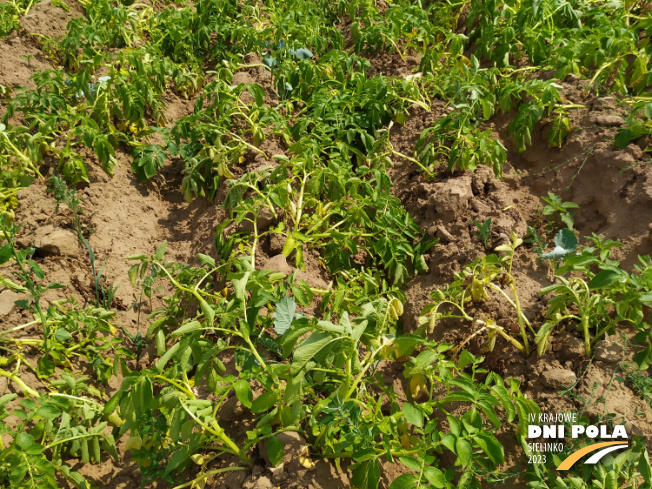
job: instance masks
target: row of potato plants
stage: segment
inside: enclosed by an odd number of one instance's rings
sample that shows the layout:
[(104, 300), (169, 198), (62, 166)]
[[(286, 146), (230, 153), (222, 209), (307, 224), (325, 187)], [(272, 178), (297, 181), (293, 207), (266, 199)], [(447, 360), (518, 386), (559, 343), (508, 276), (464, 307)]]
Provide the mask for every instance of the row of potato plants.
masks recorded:
[[(632, 108), (627, 127), (619, 132), (615, 145), (622, 147), (649, 132), (650, 105), (647, 91), (649, 50), (646, 36), (639, 42), (639, 34), (649, 31), (650, 15), (637, 1), (629, 5), (596, 6), (589, 2), (529, 1), (504, 4), (471, 1), (457, 6), (403, 2), (394, 3), (382, 14), (372, 2), (307, 2), (299, 0), (285, 6), (244, 3), (240, 8), (224, 0), (198, 1), (196, 7), (169, 8), (158, 12), (144, 5), (105, 1), (84, 4), (87, 17), (73, 20), (64, 39), (41, 38), (43, 50), (55, 63), (73, 71), (68, 75), (57, 69), (35, 79), (38, 89), (17, 96), (3, 118), (1, 145), (8, 158), (3, 184), (10, 189), (28, 183), (14, 176), (10, 168), (35, 177), (43, 157), (53, 154), (70, 182), (88, 181), (88, 170), (79, 150), (84, 145), (93, 150), (105, 170), (110, 173), (115, 165), (115, 149), (122, 144), (131, 149), (135, 169), (144, 179), (153, 177), (167, 157), (177, 158), (176, 147), (143, 144), (151, 131), (167, 131), (161, 95), (170, 89), (188, 98), (203, 87), (207, 65), (216, 65), (218, 78), (230, 85), (232, 74), (246, 66), (241, 60), (247, 52), (258, 52), (272, 75), (272, 90), (284, 111), (270, 107), (268, 98), (259, 94), (253, 115), (243, 104), (221, 118), (213, 129), (190, 133), (175, 124), (172, 140), (189, 139), (196, 148), (181, 155), (189, 175), (184, 184), (184, 191), (214, 196), (215, 180), (235, 171), (225, 164), (272, 133), (291, 143), (301, 138), (292, 122), (297, 115), (313, 111), (316, 121), (299, 127), (319, 130), (336, 119), (351, 146), (366, 153), (376, 145), (378, 151), (398, 156), (383, 135), (389, 122), (403, 123), (412, 103), (428, 110), (432, 97), (441, 98), (456, 109), (424, 130), (412, 155), (405, 155), (430, 177), (439, 164), (473, 170), (479, 164), (492, 165), (498, 176), (506, 159), (506, 148), (482, 124), (497, 112), (516, 113), (508, 129), (519, 151), (527, 149), (536, 124), (550, 124), (549, 145), (559, 147), (572, 129), (568, 112), (581, 106), (565, 102), (558, 81), (570, 74), (591, 78), (587, 89), (610, 90), (630, 97)], [(386, 79), (364, 75), (370, 64), (364, 56), (374, 49), (405, 57), (408, 53), (422, 55), (418, 76)], [(364, 91), (391, 94), (398, 99), (374, 106), (350, 106), (345, 94), (364, 100)], [(206, 153), (218, 135), (230, 158), (208, 164), (197, 158), (200, 143)], [(332, 23), (343, 16), (351, 19), (351, 48)], [(552, 80), (540, 81), (530, 75), (542, 69), (555, 72)], [(8, 124), (15, 110), (27, 114), (23, 125)], [(93, 81), (93, 74), (104, 66), (110, 70), (101, 82)], [(16, 205), (11, 190), (3, 196), (6, 208)], [(465, 29), (460, 33), (461, 15), (469, 6)], [(357, 73), (356, 89), (344, 80)], [(248, 88), (264, 95), (263, 87), (253, 85)], [(265, 117), (271, 113), (285, 113), (286, 118)], [(375, 115), (357, 120), (361, 113), (372, 111)], [(246, 130), (233, 121), (245, 122)]]

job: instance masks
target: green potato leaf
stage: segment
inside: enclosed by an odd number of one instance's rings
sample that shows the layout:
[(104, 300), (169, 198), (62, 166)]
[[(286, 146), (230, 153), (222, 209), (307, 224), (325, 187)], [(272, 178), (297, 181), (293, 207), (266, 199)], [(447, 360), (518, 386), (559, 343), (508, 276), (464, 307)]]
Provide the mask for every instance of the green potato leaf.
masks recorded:
[(243, 405), (249, 409), (253, 408), (252, 407), (253, 393), (250, 385), (245, 379), (241, 379), (236, 382), (233, 385), (236, 395), (238, 399)]
[(407, 421), (415, 426), (419, 427), (419, 428), (423, 427), (424, 420), (424, 416), (422, 411), (414, 405), (407, 403), (403, 404), (403, 413)]
[(295, 314), (296, 307), (296, 303), (292, 297), (285, 297), (276, 304), (274, 312), (274, 329), (278, 335), (282, 335), (289, 329)]
[(613, 270), (604, 270), (596, 274), (594, 278), (590, 281), (588, 285), (591, 290), (607, 287), (618, 281), (621, 274)]
[(283, 462), (284, 454), (284, 442), (277, 437), (273, 436), (267, 439), (267, 449), (268, 457), (273, 466), (277, 467)]

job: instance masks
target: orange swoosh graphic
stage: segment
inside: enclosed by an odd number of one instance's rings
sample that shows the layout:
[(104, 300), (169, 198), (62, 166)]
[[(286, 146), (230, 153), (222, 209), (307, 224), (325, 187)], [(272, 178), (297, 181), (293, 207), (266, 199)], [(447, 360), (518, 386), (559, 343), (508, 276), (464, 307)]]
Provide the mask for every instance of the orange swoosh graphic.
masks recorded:
[(575, 452), (566, 458), (557, 468), (557, 470), (567, 470), (571, 468), (577, 461), (585, 455), (592, 452), (604, 447), (626, 443), (622, 441), (617, 441), (615, 442), (605, 442), (593, 444), (583, 448)]

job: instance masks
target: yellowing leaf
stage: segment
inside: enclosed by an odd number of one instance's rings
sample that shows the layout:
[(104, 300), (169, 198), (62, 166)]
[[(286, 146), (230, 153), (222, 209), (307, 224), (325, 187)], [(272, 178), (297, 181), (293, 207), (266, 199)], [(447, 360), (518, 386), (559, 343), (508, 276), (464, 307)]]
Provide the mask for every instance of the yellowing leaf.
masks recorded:
[(198, 465), (203, 465), (205, 462), (203, 455), (199, 454), (194, 454), (190, 457), (193, 462)]
[(286, 257), (288, 257), (290, 254), (295, 248), (297, 244), (293, 236), (292, 235), (288, 235), (286, 239), (286, 241), (282, 250), (282, 255)]
[(136, 450), (140, 450), (142, 446), (142, 440), (140, 436), (136, 435), (137, 436), (131, 436), (127, 441), (125, 445), (125, 450), (130, 450), (134, 449)]
[(193, 484), (191, 485), (191, 489), (204, 489), (206, 484), (206, 478), (201, 478), (193, 481)]
[(231, 172), (226, 164), (222, 162), (222, 163), (218, 164), (217, 169), (218, 174), (228, 179), (232, 179), (236, 177)]
[(396, 298), (394, 298), (390, 301), (389, 306), (389, 311), (392, 318), (392, 319), (396, 321), (402, 315), (404, 310), (402, 302)]
[(431, 332), (434, 330), (436, 323), (436, 315), (434, 312), (430, 315), (428, 327), (430, 333)]
[(401, 435), (400, 438), (401, 445), (404, 449), (409, 450), (412, 446), (412, 444), (409, 436), (406, 432), (406, 434)]
[(304, 446), (301, 451), (299, 455), (299, 463), (305, 468), (309, 470), (310, 470), (314, 469), (315, 465), (314, 461), (310, 458), (310, 456), (308, 452), (308, 447)]
[(123, 425), (125, 421), (115, 412), (114, 412), (107, 416), (107, 420), (109, 424), (115, 427), (119, 427)]
[(422, 374), (418, 374), (410, 378), (409, 386), (412, 397), (415, 401), (419, 401), (423, 398), (428, 398), (428, 389), (426, 383), (426, 377)]

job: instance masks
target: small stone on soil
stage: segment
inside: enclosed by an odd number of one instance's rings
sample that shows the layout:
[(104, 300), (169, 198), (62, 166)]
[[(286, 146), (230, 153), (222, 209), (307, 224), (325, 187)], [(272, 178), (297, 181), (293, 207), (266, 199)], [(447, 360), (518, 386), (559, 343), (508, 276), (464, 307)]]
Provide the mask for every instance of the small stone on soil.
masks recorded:
[(619, 127), (623, 125), (625, 121), (622, 117), (616, 115), (608, 114), (598, 114), (592, 117), (593, 122), (598, 125), (608, 127)]
[(271, 489), (274, 487), (272, 482), (271, 481), (268, 477), (262, 476), (264, 477), (259, 478), (257, 482), (257, 488), (260, 489)]
[(56, 228), (52, 226), (46, 226), (37, 230), (34, 239), (34, 245), (37, 251), (40, 256), (77, 256), (79, 247), (77, 236), (72, 232), (66, 229)]
[(286, 273), (284, 274), (289, 275), (293, 272), (293, 268), (288, 264), (285, 255), (279, 254), (267, 260), (262, 267), (263, 270), (271, 270), (275, 272)]
[(623, 346), (617, 343), (613, 342), (609, 342), (605, 340), (597, 342), (594, 350), (595, 354), (595, 359), (601, 361), (608, 363), (616, 363), (620, 361), (623, 357), (624, 350)]
[(647, 437), (649, 435), (646, 432), (635, 424), (630, 421), (626, 421), (625, 426), (626, 432), (630, 435), (634, 435), (643, 437)]
[(437, 226), (435, 234), (436, 236), (437, 237), (445, 243), (451, 243), (457, 240), (455, 238), (444, 226), (439, 225), (441, 226)]
[(566, 333), (565, 336), (560, 336), (558, 339), (562, 346), (560, 360), (564, 361), (573, 360), (584, 355), (584, 342), (572, 334)]
[(238, 400), (236, 396), (232, 396), (224, 402), (219, 411), (219, 419), (227, 422), (232, 421), (243, 413), (243, 409), (241, 404)]
[[(276, 220), (271, 211), (268, 207), (264, 207), (260, 212), (256, 220), (257, 230), (259, 234), (267, 230)], [(254, 227), (252, 222), (253, 216), (252, 214), (248, 214), (244, 220), (234, 229), (240, 232), (245, 232), (254, 233)]]
[(542, 373), (541, 378), (542, 382), (545, 386), (556, 390), (566, 388), (577, 381), (575, 373), (569, 370), (558, 368), (549, 370)]
[(433, 205), (437, 213), (441, 215), (446, 220), (450, 221), (463, 212), (468, 206), (470, 200), (473, 196), (471, 185), (471, 178), (466, 176), (453, 178), (444, 183), (438, 183), (434, 185), (434, 191), (430, 198), (430, 204)]
[(284, 472), (284, 464), (282, 463), (277, 467), (270, 467), (270, 471), (272, 475), (272, 479), (277, 482), (282, 481), (288, 478), (288, 474)]
[(10, 290), (5, 290), (0, 293), (0, 316), (4, 316), (8, 315), (12, 312), (15, 307), (15, 301), (20, 299), (20, 295)]
[(639, 201), (643, 204), (648, 204), (652, 203), (652, 171), (646, 175), (645, 180), (642, 186), (642, 191), (639, 197)]
[[(283, 462), (279, 467), (283, 468), (283, 464), (287, 464), (291, 461), (299, 458), (299, 456), (306, 445), (306, 441), (299, 433), (288, 431), (287, 432), (279, 433), (273, 436), (283, 442), (284, 448), (284, 453)], [(259, 445), (260, 456), (265, 460), (268, 467), (273, 467), (268, 457), (266, 442)]]
[(276, 255), (281, 253), (285, 243), (285, 237), (282, 235), (273, 233), (270, 238), (270, 255)]

